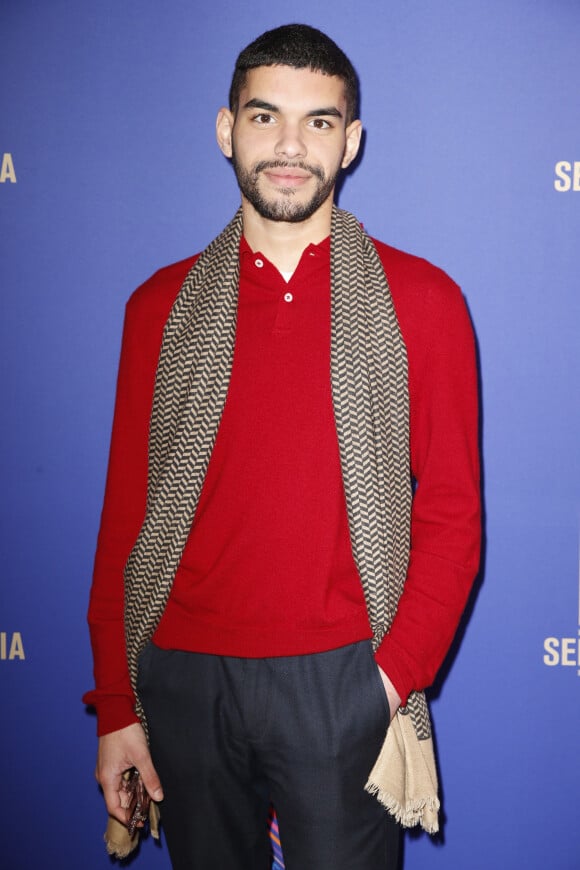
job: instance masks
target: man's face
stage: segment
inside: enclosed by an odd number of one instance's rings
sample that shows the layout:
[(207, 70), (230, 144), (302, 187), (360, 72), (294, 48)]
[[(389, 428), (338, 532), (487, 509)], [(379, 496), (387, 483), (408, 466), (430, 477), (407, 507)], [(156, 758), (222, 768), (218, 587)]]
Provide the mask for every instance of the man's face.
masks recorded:
[(218, 116), (218, 141), (226, 156), (231, 157), (242, 196), (261, 217), (274, 221), (299, 222), (308, 219), (327, 201), (331, 201), (338, 173), (355, 158), (360, 140), (360, 121), (354, 121), (346, 128), (346, 102), (341, 79), (305, 69), (298, 70), (285, 66), (254, 68), (248, 72), (246, 84), (241, 90), (239, 103), (235, 117), (227, 110), (221, 110)]

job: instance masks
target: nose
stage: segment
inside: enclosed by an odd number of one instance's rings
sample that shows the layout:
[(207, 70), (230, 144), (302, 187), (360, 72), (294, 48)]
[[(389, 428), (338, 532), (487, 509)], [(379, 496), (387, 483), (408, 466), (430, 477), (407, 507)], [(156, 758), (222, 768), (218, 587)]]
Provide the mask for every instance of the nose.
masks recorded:
[(280, 129), (279, 137), (275, 147), (275, 154), (278, 156), (284, 156), (288, 159), (293, 159), (306, 156), (306, 147), (299, 126), (294, 124), (286, 123)]

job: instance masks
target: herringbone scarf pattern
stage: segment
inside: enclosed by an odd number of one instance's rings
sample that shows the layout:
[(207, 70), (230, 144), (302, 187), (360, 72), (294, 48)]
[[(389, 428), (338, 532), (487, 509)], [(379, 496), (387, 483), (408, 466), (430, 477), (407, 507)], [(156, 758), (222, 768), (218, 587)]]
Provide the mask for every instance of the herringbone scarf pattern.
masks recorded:
[[(353, 553), (359, 570), (376, 647), (390, 627), (403, 588), (409, 555), (411, 491), (409, 452), (407, 357), (387, 282), (376, 248), (353, 215), (334, 207), (331, 232), (331, 310), (332, 314), (331, 383)], [(241, 209), (222, 233), (203, 252), (187, 276), (166, 323), (158, 366), (150, 428), (148, 492), (146, 518), (125, 569), (125, 622), (129, 671), (135, 692), (139, 654), (153, 634), (163, 612), (192, 523), (226, 399), (234, 351), (239, 275), (239, 244), (242, 232)], [(429, 739), (432, 730), (423, 693), (412, 693), (407, 706), (418, 739)], [(137, 698), (137, 711), (144, 720), (143, 711)]]

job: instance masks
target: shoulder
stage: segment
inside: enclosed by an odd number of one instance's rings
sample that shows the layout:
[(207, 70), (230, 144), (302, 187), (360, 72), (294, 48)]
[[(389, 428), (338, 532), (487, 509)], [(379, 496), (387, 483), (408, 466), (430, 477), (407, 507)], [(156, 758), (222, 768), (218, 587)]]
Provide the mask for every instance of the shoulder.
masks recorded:
[(415, 335), (419, 332), (432, 331), (445, 324), (446, 331), (455, 327), (464, 328), (468, 319), (466, 306), (461, 290), (454, 280), (443, 270), (427, 260), (395, 248), (373, 238), (373, 240), (386, 275), (401, 328), (405, 338), (411, 333)]
[(132, 319), (162, 320), (164, 324), (173, 304), (188, 273), (198, 258), (199, 254), (193, 256), (161, 268), (152, 275), (133, 292), (127, 303), (127, 316)]
[(380, 258), (393, 294), (401, 295), (405, 294), (418, 295), (438, 296), (443, 298), (456, 296), (460, 291), (458, 286), (448, 274), (440, 268), (427, 260), (388, 245), (378, 240), (372, 239)]

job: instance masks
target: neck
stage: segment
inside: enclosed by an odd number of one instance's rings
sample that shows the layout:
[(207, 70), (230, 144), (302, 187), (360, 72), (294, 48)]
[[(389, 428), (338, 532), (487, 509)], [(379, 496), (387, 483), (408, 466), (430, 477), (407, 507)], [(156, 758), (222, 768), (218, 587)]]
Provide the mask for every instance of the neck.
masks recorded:
[(242, 197), (243, 230), (245, 238), (252, 250), (262, 252), (281, 272), (293, 272), (297, 265), (305, 248), (312, 244), (318, 244), (330, 234), (333, 198), (329, 198), (309, 219), (295, 223), (269, 220), (259, 215), (251, 204)]

